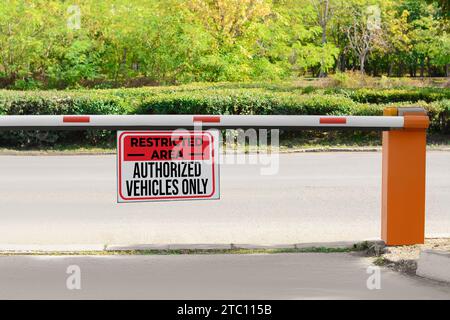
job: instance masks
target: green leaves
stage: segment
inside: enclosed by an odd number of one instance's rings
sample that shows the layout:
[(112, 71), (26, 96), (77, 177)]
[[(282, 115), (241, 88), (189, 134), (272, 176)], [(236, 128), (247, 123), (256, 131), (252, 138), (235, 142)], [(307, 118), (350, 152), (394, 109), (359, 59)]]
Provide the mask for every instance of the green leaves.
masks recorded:
[[(179, 84), (202, 81), (247, 81), (284, 80), (299, 76), (320, 75), (357, 68), (365, 62), (364, 68), (375, 75), (402, 75), (408, 71), (414, 77), (420, 68), (420, 75), (444, 76), (450, 71), (449, 30), (448, 20), (444, 19), (446, 7), (436, 1), (428, 4), (422, 0), (276, 0), (82, 0), (71, 2), (56, 0), (3, 0), (0, 9), (0, 87), (30, 90), (45, 88), (114, 87), (149, 84)], [(348, 31), (355, 21), (355, 11), (362, 20), (360, 32), (350, 38), (355, 42), (363, 42), (368, 21), (380, 23), (376, 36), (367, 50), (353, 50)]]
[[(101, 90), (35, 91), (28, 92), (0, 90), (0, 114), (18, 115), (27, 114), (244, 114), (325, 115), (382, 115), (383, 108), (390, 105), (401, 106), (420, 105), (428, 110), (431, 120), (430, 131), (446, 134), (450, 128), (450, 92), (445, 89), (420, 88), (386, 89), (338, 89), (334, 88), (324, 89), (312, 87), (300, 87), (287, 83), (262, 84), (256, 83), (220, 83), (212, 84), (200, 83), (188, 85), (167, 87)], [(18, 132), (0, 132), (0, 142), (4, 145), (24, 146), (49, 145), (63, 142), (90, 143), (99, 144), (114, 141), (114, 132), (90, 131), (88, 132), (54, 132), (50, 134)]]

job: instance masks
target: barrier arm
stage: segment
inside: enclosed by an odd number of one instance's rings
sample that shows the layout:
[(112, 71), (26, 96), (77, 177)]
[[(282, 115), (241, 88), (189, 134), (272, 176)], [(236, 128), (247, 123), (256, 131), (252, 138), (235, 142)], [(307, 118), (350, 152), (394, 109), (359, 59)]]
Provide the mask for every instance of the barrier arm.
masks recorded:
[(388, 117), (380, 116), (312, 116), (280, 115), (174, 115), (7, 115), (0, 117), (0, 129), (19, 129), (66, 130), (73, 129), (78, 130), (93, 129), (128, 130), (161, 129), (176, 129), (181, 128), (190, 129), (200, 125), (203, 129), (216, 128), (220, 129), (237, 128), (274, 128), (299, 130), (307, 128), (324, 129), (363, 129), (386, 130), (397, 128), (403, 128), (404, 122), (403, 117), (393, 116)]

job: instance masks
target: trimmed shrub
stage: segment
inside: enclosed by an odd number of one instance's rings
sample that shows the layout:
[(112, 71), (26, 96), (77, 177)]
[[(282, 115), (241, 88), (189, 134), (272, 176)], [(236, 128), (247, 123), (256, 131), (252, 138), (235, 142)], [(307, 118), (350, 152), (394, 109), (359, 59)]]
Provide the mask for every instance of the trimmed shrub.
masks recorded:
[[(0, 90), (0, 114), (7, 115), (46, 114), (255, 114), (272, 115), (276, 114), (291, 115), (382, 115), (383, 108), (387, 106), (422, 106), (428, 110), (431, 120), (430, 132), (445, 134), (449, 133), (450, 90), (437, 88), (385, 89), (323, 89), (312, 87), (300, 87), (290, 84), (269, 84), (218, 83), (214, 84), (194, 84), (183, 86), (157, 87), (124, 89), (61, 91), (14, 91)], [(100, 144), (114, 142), (114, 133), (105, 131), (54, 131), (50, 132), (24, 131), (2, 131), (0, 135), (0, 144), (10, 146), (23, 147), (49, 145), (56, 143)]]

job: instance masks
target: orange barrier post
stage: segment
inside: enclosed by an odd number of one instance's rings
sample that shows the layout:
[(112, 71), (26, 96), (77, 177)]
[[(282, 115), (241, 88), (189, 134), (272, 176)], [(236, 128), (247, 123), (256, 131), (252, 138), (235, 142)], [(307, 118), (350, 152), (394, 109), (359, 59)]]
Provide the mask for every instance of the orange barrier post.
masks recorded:
[(382, 238), (387, 245), (408, 245), (424, 243), (425, 223), (425, 182), (426, 160), (426, 130), (429, 125), (429, 119), (425, 111), (420, 108), (388, 108), (384, 110), (384, 116), (404, 116), (404, 129), (384, 131), (382, 137)]

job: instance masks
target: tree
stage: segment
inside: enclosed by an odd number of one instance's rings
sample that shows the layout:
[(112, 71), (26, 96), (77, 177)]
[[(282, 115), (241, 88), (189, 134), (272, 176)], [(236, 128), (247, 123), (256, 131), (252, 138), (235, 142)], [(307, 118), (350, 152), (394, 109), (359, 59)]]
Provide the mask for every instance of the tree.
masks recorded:
[(378, 43), (380, 45), (377, 49), (381, 52), (385, 53), (387, 57), (388, 67), (387, 74), (392, 76), (394, 64), (400, 62), (399, 60), (404, 59), (404, 55), (411, 50), (411, 37), (410, 33), (411, 27), (408, 21), (410, 13), (406, 10), (399, 12), (390, 1), (384, 11), (383, 18), (383, 41)]
[(447, 0), (426, 0), (427, 2), (431, 4), (433, 3), (437, 3), (438, 6), (442, 9), (443, 15), (445, 18), (449, 18), (450, 16), (450, 2)]
[[(334, 9), (330, 3), (330, 0), (310, 0), (311, 3), (315, 10), (317, 14), (317, 22), (322, 30), (321, 44), (325, 49), (327, 42), (327, 27), (330, 20), (332, 16), (333, 10)], [(320, 70), (319, 77), (326, 77), (325, 62), (324, 60), (321, 60), (321, 65)]]
[(197, 81), (252, 81), (283, 80), (305, 75), (324, 76), (333, 69), (344, 71), (351, 68), (374, 74), (403, 75), (407, 67), (411, 76), (422, 75), (442, 76), (449, 73), (449, 46), (448, 1), (433, 0), (211, 0), (79, 0), (70, 2), (58, 0), (3, 0), (0, 9), (0, 87), (24, 89), (43, 88), (68, 88), (82, 86), (109, 86), (187, 83)]
[(375, 6), (359, 6), (351, 5), (349, 13), (353, 18), (349, 26), (345, 27), (345, 31), (351, 48), (358, 57), (359, 61), (360, 72), (365, 74), (365, 62), (369, 53), (374, 49), (376, 45), (381, 39), (381, 27), (379, 23), (379, 8)]
[(64, 25), (62, 16), (61, 7), (58, 3), (48, 3), (43, 0), (37, 0), (32, 2), (21, 0), (5, 0), (0, 7), (0, 73), (9, 85), (19, 82), (24, 86), (31, 78), (42, 78), (46, 68), (51, 62), (51, 51), (55, 43), (60, 40), (57, 36), (60, 25)]
[(203, 23), (205, 27), (217, 40), (219, 45), (234, 45), (240, 38), (248, 36), (248, 32), (252, 32), (252, 28), (262, 19), (266, 18), (271, 12), (270, 7), (267, 2), (260, 0), (189, 0), (187, 3), (188, 7), (195, 13), (197, 18)]

